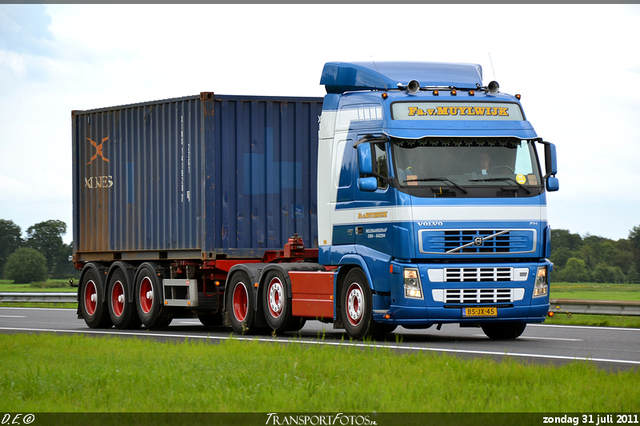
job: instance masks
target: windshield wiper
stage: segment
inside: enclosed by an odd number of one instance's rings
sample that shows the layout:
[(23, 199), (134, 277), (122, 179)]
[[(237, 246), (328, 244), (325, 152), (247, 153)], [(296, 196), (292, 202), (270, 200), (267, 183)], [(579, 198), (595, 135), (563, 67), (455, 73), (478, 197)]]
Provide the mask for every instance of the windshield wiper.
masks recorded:
[(464, 193), (469, 193), (465, 189), (449, 179), (444, 177), (440, 177), (436, 178), (425, 178), (406, 180), (404, 181), (405, 183), (410, 182), (422, 182), (437, 181), (441, 181), (446, 182), (460, 190)]
[(494, 181), (506, 181), (513, 182), (518, 186), (523, 189), (530, 195), (531, 191), (511, 177), (495, 177), (493, 178), (473, 179), (469, 179), (469, 181), (477, 182)]

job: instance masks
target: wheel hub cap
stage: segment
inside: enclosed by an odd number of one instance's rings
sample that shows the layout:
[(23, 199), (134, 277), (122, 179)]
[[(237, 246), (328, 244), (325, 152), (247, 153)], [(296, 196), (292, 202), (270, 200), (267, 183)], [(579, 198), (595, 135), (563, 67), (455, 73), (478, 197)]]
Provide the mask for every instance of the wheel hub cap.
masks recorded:
[(271, 281), (269, 288), (269, 304), (271, 313), (273, 317), (279, 317), (282, 312), (283, 306), (283, 300), (284, 296), (282, 283), (277, 279)]
[(363, 295), (362, 291), (359, 286), (353, 285), (348, 294), (348, 304), (347, 302), (349, 320), (353, 325), (357, 325), (360, 321), (362, 316), (363, 308)]

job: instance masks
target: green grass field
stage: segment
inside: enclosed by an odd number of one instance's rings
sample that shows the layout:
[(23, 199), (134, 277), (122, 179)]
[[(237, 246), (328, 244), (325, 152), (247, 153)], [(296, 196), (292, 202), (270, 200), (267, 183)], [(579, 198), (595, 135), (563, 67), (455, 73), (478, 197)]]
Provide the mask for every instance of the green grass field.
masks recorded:
[(515, 413), (538, 412), (603, 412), (640, 413), (640, 376), (637, 370), (614, 372), (604, 371), (587, 362), (574, 362), (561, 366), (544, 366), (506, 359), (499, 362), (484, 358), (468, 360), (444, 354), (422, 353), (405, 354), (378, 348), (311, 346), (299, 344), (266, 344), (253, 341), (230, 340), (217, 344), (199, 342), (163, 343), (155, 341), (111, 337), (95, 338), (83, 336), (18, 334), (0, 336), (0, 412), (412, 412), (488, 412)]
[(45, 282), (37, 282), (26, 284), (14, 284), (12, 280), (0, 280), (0, 292), (73, 292), (77, 292), (77, 287), (71, 287), (68, 279), (57, 279), (55, 280), (49, 280)]
[(551, 283), (550, 298), (567, 299), (590, 300), (604, 300), (627, 301), (640, 301), (640, 285), (636, 284), (610, 284), (588, 283)]

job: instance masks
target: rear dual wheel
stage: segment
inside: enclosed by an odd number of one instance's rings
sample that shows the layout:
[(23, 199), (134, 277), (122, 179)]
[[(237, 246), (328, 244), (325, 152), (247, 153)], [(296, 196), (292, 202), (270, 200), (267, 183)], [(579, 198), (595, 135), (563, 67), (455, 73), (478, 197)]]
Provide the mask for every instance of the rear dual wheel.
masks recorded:
[(109, 315), (112, 323), (119, 329), (138, 329), (141, 325), (141, 321), (137, 313), (135, 304), (127, 300), (127, 295), (130, 294), (130, 286), (132, 285), (126, 277), (124, 273), (120, 268), (113, 272), (109, 278), (108, 291), (108, 296), (107, 298)]
[(162, 305), (162, 285), (161, 278), (153, 265), (146, 263), (140, 266), (136, 275), (135, 284), (135, 290), (136, 308), (138, 316), (144, 326), (149, 329), (155, 329), (167, 327), (171, 322), (173, 318), (171, 309)]
[(255, 305), (255, 299), (249, 277), (245, 272), (237, 272), (232, 277), (227, 287), (225, 301), (230, 323), (234, 332), (240, 335), (249, 334), (255, 331), (255, 316), (256, 312)]
[(86, 324), (91, 328), (106, 328), (111, 327), (111, 323), (105, 299), (105, 295), (104, 286), (101, 274), (93, 267), (89, 267), (82, 276), (82, 280), (79, 289), (79, 307), (83, 318)]
[(266, 321), (270, 329), (277, 334), (289, 331), (299, 331), (304, 325), (307, 319), (292, 316), (292, 303), (291, 298), (287, 295), (290, 293), (289, 282), (282, 271), (272, 270), (267, 273), (264, 280), (265, 284), (262, 287), (262, 291), (261, 298)]

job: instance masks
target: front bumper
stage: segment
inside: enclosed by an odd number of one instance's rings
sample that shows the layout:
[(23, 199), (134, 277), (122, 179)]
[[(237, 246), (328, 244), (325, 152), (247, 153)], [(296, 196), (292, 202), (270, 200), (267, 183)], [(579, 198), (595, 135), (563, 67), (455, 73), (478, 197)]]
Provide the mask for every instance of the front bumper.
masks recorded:
[[(406, 298), (401, 273), (391, 274), (391, 296), (374, 295), (379, 298), (375, 303), (374, 320), (378, 322), (417, 327), (441, 323), (475, 324), (489, 322), (514, 322), (539, 323), (544, 321), (549, 309), (549, 293), (543, 296), (533, 297), (533, 290), (538, 266), (551, 265), (548, 261), (511, 264), (399, 264), (394, 264), (393, 271), (400, 271), (406, 268), (419, 268), (423, 299)], [(495, 308), (495, 310), (482, 310), (480, 316), (468, 316), (479, 311), (465, 312), (465, 308), (479, 308)], [(505, 275), (504, 271), (511, 267), (511, 275)], [(457, 270), (466, 272), (463, 274), (456, 274)], [(500, 270), (501, 274), (491, 272)]]

